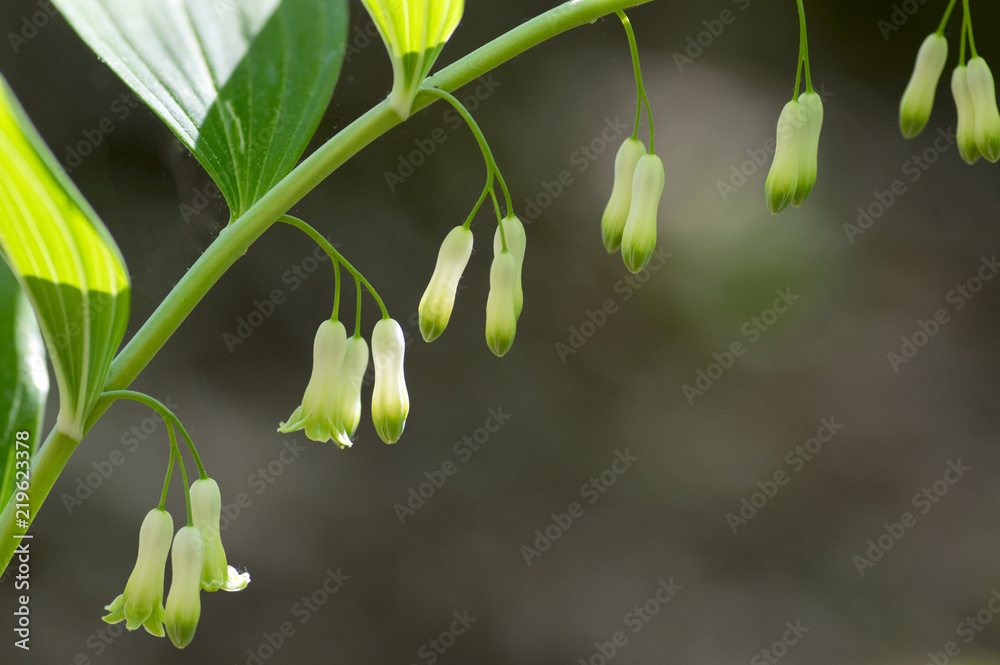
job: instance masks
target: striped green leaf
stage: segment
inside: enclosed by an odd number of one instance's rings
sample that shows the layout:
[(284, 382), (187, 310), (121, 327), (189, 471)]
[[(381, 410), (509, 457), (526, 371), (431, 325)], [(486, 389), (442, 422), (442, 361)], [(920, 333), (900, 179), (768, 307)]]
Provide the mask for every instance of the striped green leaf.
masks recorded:
[(127, 325), (130, 284), (123, 260), (107, 229), (63, 171), (38, 134), (5, 81), (0, 76), (0, 253), (16, 276), (33, 307), (55, 372), (60, 398), (57, 429), (78, 440), (82, 437), (85, 421), (106, 380), (111, 361), (123, 337)]

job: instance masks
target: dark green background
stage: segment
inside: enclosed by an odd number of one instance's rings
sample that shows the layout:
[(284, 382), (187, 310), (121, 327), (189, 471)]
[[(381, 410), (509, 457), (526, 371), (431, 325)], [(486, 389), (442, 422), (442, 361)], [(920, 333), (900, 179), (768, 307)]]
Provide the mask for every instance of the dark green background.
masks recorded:
[[(306, 439), (274, 432), (297, 404), (309, 375), (312, 336), (332, 302), (332, 274), (325, 263), (305, 281), (282, 278), (314, 253), (308, 241), (289, 228), (274, 228), (221, 280), (134, 385), (174, 406), (195, 437), (228, 503), (244, 492), (250, 502), (223, 534), (231, 562), (248, 569), (255, 581), (239, 595), (205, 594), (198, 635), (184, 654), (142, 633), (118, 635), (98, 653), (101, 608), (121, 592), (134, 561), (139, 523), (156, 501), (166, 459), (166, 434), (136, 405), (115, 406), (82, 443), (36, 523), (32, 569), (33, 650), (27, 655), (11, 647), (12, 581), (0, 593), (3, 663), (169, 663), (242, 663), (288, 620), (296, 630), (267, 663), (427, 663), (420, 650), (465, 609), (477, 620), (437, 662), (578, 663), (621, 629), (629, 636), (614, 663), (745, 663), (783, 637), (786, 620), (809, 628), (782, 663), (920, 663), (954, 639), (964, 658), (996, 659), (999, 620), (966, 642), (957, 625), (987, 605), (1000, 580), (998, 390), (1000, 280), (992, 280), (957, 312), (947, 294), (1000, 249), (997, 166), (962, 164), (954, 145), (934, 149), (937, 132), (956, 123), (948, 85), (959, 16), (953, 19), (952, 55), (928, 129), (912, 142), (899, 136), (896, 109), (919, 43), (937, 24), (946, 2), (908, 3), (917, 13), (884, 39), (877, 22), (891, 18), (892, 2), (809, 2), (814, 79), (827, 93), (818, 182), (806, 207), (771, 217), (762, 198), (767, 163), (723, 201), (717, 185), (772, 138), (778, 114), (791, 92), (798, 35), (794, 2), (657, 2), (632, 11), (667, 176), (659, 220), (660, 248), (672, 255), (635, 290), (619, 257), (605, 255), (598, 230), (618, 141), (598, 152), (602, 130), (635, 112), (630, 60), (621, 27), (609, 19), (560, 37), (508, 63), (492, 74), (496, 89), (475, 110), (523, 214), (566, 171), (561, 193), (528, 227), (524, 309), (513, 351), (498, 361), (482, 338), (493, 220), (485, 213), (475, 222), (476, 246), (451, 325), (434, 345), (423, 344), (411, 319), (446, 231), (464, 219), (483, 182), (482, 158), (466, 128), (453, 129), (437, 104), (363, 151), (293, 210), (325, 233), (375, 284), (415, 342), (406, 351), (411, 414), (403, 439), (391, 448), (376, 438), (366, 404), (358, 441), (349, 452), (311, 443), (289, 463), (277, 462), (286, 444)], [(134, 282), (130, 336), (222, 227), (228, 215), (216, 197), (186, 221), (180, 208), (211, 187), (203, 171), (150, 112), (119, 100), (126, 90), (58, 18), (18, 50), (0, 41), (0, 67), (58, 158), (107, 120), (115, 127), (72, 174), (120, 244)], [(373, 41), (351, 57), (318, 135), (327, 138), (389, 92), (391, 70), (380, 42)], [(551, 5), (473, 2), (441, 61), (447, 63)], [(584, 514), (529, 568), (520, 551), (576, 500)], [(862, 577), (853, 560), (908, 510), (916, 524)], [(896, 373), (886, 358), (942, 307), (950, 321)], [(735, 536), (725, 518), (780, 470), (789, 480)], [(681, 391), (735, 341), (746, 351), (692, 406)], [(457, 471), (401, 526), (393, 507), (449, 460)], [(627, 449), (637, 460), (592, 506), (579, 488)], [(232, 354), (223, 337), (277, 289), (283, 302)], [(392, 192), (385, 176), (440, 127), (448, 139)], [(671, 578), (684, 588), (635, 635), (626, 616)], [(292, 607), (338, 569), (351, 578), (303, 625)], [(845, 427), (798, 471), (784, 458), (831, 417)], [(681, 72), (672, 58), (727, 8), (736, 18)], [(564, 363), (555, 348), (608, 300), (615, 313)], [(971, 469), (924, 513), (912, 499), (958, 459)], [(800, 297), (756, 342), (741, 328), (772, 305), (778, 288)], [(512, 416), (470, 459), (452, 449), (499, 408)], [(870, 228), (850, 242), (843, 229), (897, 181), (899, 195)], [(997, 8), (974, 0), (981, 53), (996, 66)], [(7, 0), (0, 9), (0, 34), (16, 31), (40, 6), (25, 0)], [(110, 459), (122, 462), (71, 514), (63, 501)], [(369, 24), (358, 3), (352, 3), (353, 30)], [(268, 484), (256, 471), (270, 464), (282, 472)], [(580, 158), (579, 147), (595, 141), (595, 161)], [(935, 162), (923, 171), (912, 159), (926, 152)], [(363, 328), (370, 332), (377, 311), (367, 304)], [(137, 443), (131, 427), (156, 429)]]

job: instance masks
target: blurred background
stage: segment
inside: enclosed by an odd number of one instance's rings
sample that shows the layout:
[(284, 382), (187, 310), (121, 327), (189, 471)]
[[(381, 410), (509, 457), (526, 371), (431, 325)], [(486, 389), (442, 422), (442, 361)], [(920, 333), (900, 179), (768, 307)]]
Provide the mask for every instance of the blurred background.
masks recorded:
[[(958, 11), (949, 26), (952, 53), (927, 130), (910, 142), (897, 129), (898, 102), (922, 39), (938, 26), (944, 0), (808, 2), (813, 78), (826, 103), (817, 184), (806, 206), (771, 216), (762, 196), (778, 114), (791, 93), (799, 35), (793, 1), (659, 2), (632, 10), (667, 178), (659, 214), (659, 256), (636, 278), (601, 247), (600, 217), (610, 192), (615, 150), (632, 128), (634, 85), (627, 43), (619, 21), (607, 18), (552, 40), (460, 90), (487, 135), (528, 231), (524, 306), (513, 351), (498, 361), (482, 338), (494, 220), (484, 211), (474, 225), (476, 245), (448, 331), (432, 346), (421, 342), (414, 315), (444, 234), (464, 219), (482, 187), (483, 162), (472, 136), (435, 104), (368, 147), (292, 210), (324, 233), (372, 281), (412, 340), (405, 359), (412, 411), (402, 440), (390, 448), (376, 437), (366, 405), (356, 445), (345, 451), (274, 431), (299, 403), (310, 372), (312, 336), (332, 305), (332, 272), (303, 235), (275, 227), (220, 281), (133, 385), (172, 406), (198, 442), (208, 470), (223, 488), (225, 540), (229, 561), (254, 579), (241, 594), (204, 594), (199, 634), (182, 655), (166, 641), (101, 622), (102, 608), (121, 592), (133, 565), (140, 521), (157, 500), (167, 454), (165, 429), (138, 405), (119, 403), (92, 430), (64, 472), (33, 529), (31, 652), (13, 649), (12, 580), (0, 583), (0, 663), (306, 663), (335, 658), (344, 663), (703, 663), (991, 663), (1000, 659), (1000, 507), (998, 429), (1000, 195), (995, 165), (964, 165), (950, 135), (957, 119), (947, 84), (957, 51)], [(151, 112), (128, 102), (127, 89), (56, 16), (24, 43), (11, 41), (46, 3), (6, 0), (0, 7), (0, 69), (61, 161), (107, 118), (114, 125), (71, 174), (117, 239), (133, 276), (132, 334), (225, 225), (228, 212), (201, 168)], [(359, 2), (353, 2), (349, 59), (314, 146), (388, 94), (391, 67)], [(473, 1), (440, 62), (446, 64), (556, 3)], [(996, 67), (997, 6), (974, 1), (980, 53)], [(447, 139), (425, 155), (428, 137), (442, 127)], [(363, 329), (369, 333), (378, 312), (366, 302)], [(171, 509), (184, 510), (175, 487)]]

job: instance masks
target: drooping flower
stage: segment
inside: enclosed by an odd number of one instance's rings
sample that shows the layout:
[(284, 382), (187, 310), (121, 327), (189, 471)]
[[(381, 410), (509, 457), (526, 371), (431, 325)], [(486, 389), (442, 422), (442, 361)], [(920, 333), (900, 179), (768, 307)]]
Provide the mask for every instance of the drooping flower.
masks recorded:
[(220, 537), (221, 495), (220, 490), (215, 480), (209, 478), (196, 480), (191, 486), (190, 493), (192, 517), (194, 525), (200, 532), (203, 540), (205, 552), (200, 581), (202, 590), (213, 592), (220, 589), (231, 592), (239, 591), (245, 588), (250, 581), (249, 573), (240, 573), (232, 566), (228, 565), (226, 554)]
[(1000, 159), (1000, 114), (998, 110), (993, 76), (983, 57), (973, 57), (967, 63), (967, 82), (975, 113), (975, 136), (978, 149), (984, 158), (995, 163)]
[(612, 192), (602, 217), (602, 237), (604, 246), (609, 253), (617, 252), (621, 245), (622, 235), (626, 225), (631, 204), (633, 178), (639, 159), (647, 154), (645, 146), (640, 140), (630, 137), (623, 142), (616, 155), (614, 171), (614, 180)]
[[(522, 270), (526, 247), (526, 233), (522, 222), (514, 214), (510, 214), (501, 220), (494, 237), (494, 251), (495, 257), (502, 252), (504, 239), (506, 239), (507, 248), (514, 258), (515, 262), (515, 283), (514, 287), (515, 309), (515, 319), (519, 318), (523, 305)], [(501, 235), (501, 226), (503, 230), (503, 235)]]
[(170, 514), (163, 510), (155, 509), (147, 513), (140, 529), (138, 555), (135, 566), (126, 584), (124, 592), (105, 608), (110, 613), (102, 619), (112, 624), (125, 620), (127, 629), (133, 631), (141, 625), (152, 635), (159, 637), (164, 635), (163, 623), (164, 619), (163, 597), (165, 566), (173, 535), (173, 523)]
[(205, 546), (200, 530), (194, 526), (185, 526), (179, 530), (174, 538), (172, 550), (172, 578), (166, 604), (164, 621), (167, 634), (175, 647), (182, 649), (192, 642), (200, 616), (200, 593), (202, 572), (205, 555)]
[(641, 157), (635, 169), (632, 186), (631, 203), (626, 224), (622, 235), (621, 250), (625, 265), (633, 274), (643, 270), (649, 261), (655, 248), (657, 233), (657, 212), (665, 181), (664, 168), (661, 160), (657, 155), (650, 153)]
[(931, 113), (936, 89), (947, 59), (948, 47), (946, 38), (942, 34), (932, 33), (925, 38), (918, 52), (911, 77), (900, 101), (900, 125), (903, 135), (907, 138), (914, 138), (925, 128)]
[(395, 319), (387, 318), (379, 321), (374, 327), (371, 340), (373, 362), (375, 367), (375, 381), (372, 399), (372, 414), (374, 425), (381, 439), (386, 443), (394, 443), (401, 437), (409, 409), (409, 401), (405, 383), (404, 370), (404, 360), (405, 342), (401, 327)]
[(798, 100), (806, 115), (799, 142), (799, 175), (795, 191), (792, 200), (792, 205), (797, 207), (802, 205), (809, 195), (816, 182), (818, 170), (818, 149), (823, 120), (823, 107), (821, 98), (816, 92), (804, 92), (799, 96)]
[(311, 377), (305, 391), (301, 405), (297, 407), (287, 421), (280, 424), (279, 432), (287, 433), (303, 429), (309, 439), (319, 442), (349, 440), (349, 436), (338, 428), (336, 414), (336, 389), (346, 351), (347, 341), (346, 330), (342, 322), (327, 320), (320, 325), (314, 340), (314, 360)]
[(975, 163), (981, 157), (976, 140), (976, 128), (975, 109), (969, 89), (967, 77), (967, 67), (959, 64), (953, 71), (951, 82), (951, 87), (956, 106), (957, 114), (956, 140), (962, 160), (971, 165)]
[(464, 10), (464, 0), (361, 0), (385, 43), (391, 59), (394, 73), (393, 88), (390, 97), (390, 105), (402, 119), (408, 118), (415, 98), (422, 82), (429, 73), (442, 49), (458, 25)]
[(777, 125), (775, 154), (765, 184), (766, 205), (772, 214), (777, 214), (793, 201), (800, 177), (800, 161), (802, 154), (802, 135), (808, 115), (806, 110), (798, 100), (791, 100), (782, 108)]
[(516, 298), (515, 291), (517, 267), (515, 258), (510, 251), (502, 251), (493, 260), (490, 275), (490, 289), (487, 302), (485, 336), (490, 350), (499, 357), (505, 355), (512, 347), (516, 331)]
[(445, 329), (451, 316), (459, 281), (468, 263), (473, 247), (473, 235), (471, 230), (458, 226), (450, 231), (440, 247), (434, 272), (419, 304), (419, 328), (425, 341), (430, 342), (437, 338)]
[[(368, 366), (369, 359), (368, 346), (365, 340), (359, 336), (353, 336), (347, 340), (345, 356), (336, 389), (335, 425), (336, 424), (334, 441), (342, 447), (350, 447), (352, 443), (351, 439), (354, 435), (360, 422), (361, 408), (361, 393), (362, 385)], [(347, 435), (343, 440), (336, 437), (341, 434)]]

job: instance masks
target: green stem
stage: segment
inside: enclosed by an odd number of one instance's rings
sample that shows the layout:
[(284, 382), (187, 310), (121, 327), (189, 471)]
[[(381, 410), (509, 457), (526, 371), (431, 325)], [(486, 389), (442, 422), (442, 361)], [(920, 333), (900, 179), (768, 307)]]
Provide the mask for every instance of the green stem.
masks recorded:
[(969, 0), (963, 0), (964, 15), (963, 22), (966, 25), (968, 34), (969, 46), (972, 58), (978, 57), (973, 34), (973, 29), (972, 25), (971, 12), (969, 4)]
[(170, 439), (171, 453), (172, 457), (178, 461), (180, 468), (184, 490), (187, 520), (186, 525), (193, 526), (193, 519), (191, 505), (190, 490), (183, 458), (178, 449), (176, 437), (172, 428), (169, 428), (168, 433)]
[(357, 290), (356, 317), (354, 336), (356, 338), (360, 337), (360, 329), (362, 314), (362, 284), (359, 279), (355, 278)]
[(341, 281), (340, 262), (335, 258), (331, 256), (331, 261), (334, 267), (335, 273), (335, 290), (333, 310), (331, 320), (335, 322), (338, 320), (339, 309), (341, 290)]
[(333, 245), (309, 224), (290, 215), (283, 215), (279, 221), (300, 229), (324, 249), (330, 257), (333, 262), (343, 265), (354, 278), (364, 284), (365, 288), (369, 291), (380, 307), (384, 318), (389, 318), (387, 310), (382, 300), (375, 290), (363, 275), (357, 270), (352, 265)]
[(627, 35), (632, 59), (637, 90), (637, 108), (635, 126), (632, 138), (637, 139), (642, 110), (644, 103), (647, 110), (650, 128), (650, 154), (654, 153), (654, 132), (651, 108), (644, 87), (636, 38), (629, 19), (623, 11), (619, 10), (616, 13), (622, 23)]
[(168, 436), (171, 443), (170, 448), (168, 467), (162, 490), (160, 502), (158, 508), (165, 511), (166, 500), (171, 477), (175, 461), (174, 451), (176, 439), (174, 429), (172, 423), (167, 423), (168, 431)]
[[(956, 3), (956, 0), (950, 0), (949, 4), (941, 21), (936, 31), (936, 34), (943, 35), (947, 23)], [(966, 16), (968, 16), (967, 4), (967, 0), (963, 0), (963, 3), (966, 8)]]
[(963, 14), (960, 41), (959, 66), (964, 66), (966, 63), (966, 45), (969, 26), (969, 16), (968, 12), (964, 12)]
[(181, 432), (186, 441), (199, 470), (199, 477), (206, 480), (208, 476), (193, 441), (183, 425), (173, 412), (157, 400), (145, 394), (129, 390), (119, 390), (102, 392), (101, 398), (120, 399), (128, 399), (141, 403), (157, 412), (165, 422), (172, 421)]
[[(226, 227), (191, 267), (113, 361), (105, 387), (107, 391), (126, 388), (149, 363), (209, 290), (269, 227), (345, 162), (402, 121), (385, 99), (322, 145), (236, 220)], [(428, 78), (423, 85), (452, 92), (526, 51), (556, 36), (619, 10), (647, 3), (653, 0), (572, 0), (547, 11), (502, 35)], [(34, 476), (32, 503), (39, 505), (53, 485), (79, 441), (53, 429), (33, 459)], [(7, 565), (16, 546), (11, 534), (16, 533), (15, 512), (11, 501), (0, 515), (0, 568)], [(91, 411), (84, 430), (88, 432), (110, 405), (111, 400), (101, 398)], [(435, 102), (432, 94), (420, 94), (414, 102), (413, 114)]]
[(809, 59), (807, 30), (805, 12), (803, 0), (797, 0), (800, 24), (800, 43), (799, 62), (793, 99), (798, 99), (802, 69), (805, 73), (806, 85), (806, 93), (812, 93), (813, 91)]
[(459, 100), (448, 92), (435, 88), (423, 88), (422, 91), (436, 95), (448, 102), (455, 108), (467, 123), (474, 135), (480, 147), (486, 162), (488, 172), (495, 175), (504, 194), (508, 214), (514, 213), (510, 194), (503, 177), (497, 165), (495, 158), (481, 129), (470, 113)]
[(493, 174), (488, 172), (487, 182), (480, 196), (462, 227), (469, 230), (471, 227), (471, 223), (489, 194), (493, 191)]

